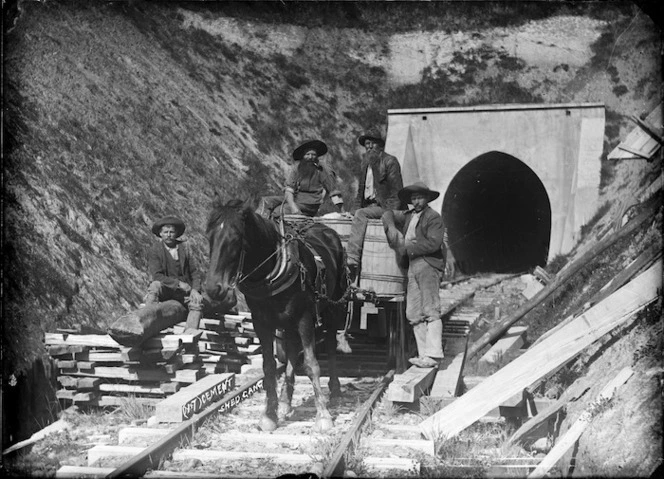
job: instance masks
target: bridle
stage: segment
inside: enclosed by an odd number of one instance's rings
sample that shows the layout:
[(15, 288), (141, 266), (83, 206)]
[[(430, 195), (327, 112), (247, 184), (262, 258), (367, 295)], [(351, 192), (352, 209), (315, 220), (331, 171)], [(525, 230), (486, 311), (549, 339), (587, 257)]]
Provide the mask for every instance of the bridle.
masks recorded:
[(234, 289), (250, 277), (254, 273), (258, 270), (271, 259), (281, 253), (283, 258), (285, 255), (285, 249), (287, 244), (295, 238), (292, 234), (283, 234), (283, 224), (282, 222), (279, 235), (280, 239), (280, 245), (268, 256), (259, 264), (255, 267), (249, 273), (243, 274), (244, 264), (246, 255), (244, 238), (245, 234), (244, 228), (242, 229), (241, 248), (237, 270), (232, 281), (229, 283), (229, 288)]

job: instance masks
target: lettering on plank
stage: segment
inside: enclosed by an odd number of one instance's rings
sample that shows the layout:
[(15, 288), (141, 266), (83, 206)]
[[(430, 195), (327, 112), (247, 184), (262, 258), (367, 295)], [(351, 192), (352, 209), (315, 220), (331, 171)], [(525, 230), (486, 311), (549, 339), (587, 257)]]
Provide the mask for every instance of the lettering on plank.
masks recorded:
[(190, 419), (193, 415), (202, 410), (210, 404), (219, 400), (232, 388), (234, 387), (234, 376), (230, 376), (223, 381), (193, 398), (182, 406), (182, 417), (186, 420)]
[(241, 394), (234, 397), (220, 406), (219, 412), (226, 412), (230, 410), (241, 402), (247, 399), (257, 392), (263, 389), (263, 379), (261, 379), (253, 385), (242, 392)]

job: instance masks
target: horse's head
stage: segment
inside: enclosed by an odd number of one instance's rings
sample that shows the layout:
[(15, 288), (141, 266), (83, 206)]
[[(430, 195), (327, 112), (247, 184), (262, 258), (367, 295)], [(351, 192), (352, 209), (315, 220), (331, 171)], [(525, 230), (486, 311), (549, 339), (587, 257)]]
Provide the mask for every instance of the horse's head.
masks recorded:
[(245, 216), (246, 206), (241, 201), (233, 200), (224, 205), (217, 199), (213, 205), (207, 227), (207, 235), (209, 242), (209, 253), (210, 261), (205, 286), (206, 292), (212, 300), (220, 302), (222, 306), (228, 309), (235, 306), (236, 300), (235, 288), (242, 272), (242, 265), (244, 256), (245, 228)]

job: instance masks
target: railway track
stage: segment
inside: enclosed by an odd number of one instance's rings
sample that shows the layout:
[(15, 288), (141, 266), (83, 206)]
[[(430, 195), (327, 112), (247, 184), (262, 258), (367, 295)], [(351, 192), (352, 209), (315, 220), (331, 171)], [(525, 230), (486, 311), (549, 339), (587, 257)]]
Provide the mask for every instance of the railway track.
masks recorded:
[[(312, 433), (316, 413), (311, 385), (307, 377), (297, 375), (293, 412), (272, 434), (258, 431), (257, 423), (264, 406), (264, 392), (260, 389), (262, 374), (238, 379), (240, 386), (204, 412), (175, 427), (156, 424), (121, 429), (118, 434), (118, 444), (95, 445), (87, 451), (88, 466), (63, 466), (56, 472), (56, 477), (271, 477), (286, 474), (312, 472), (324, 477), (339, 476), (350, 468), (372, 477), (414, 474), (419, 474), (420, 462), (415, 458), (424, 454), (433, 456), (433, 442), (420, 439), (416, 424), (421, 419), (413, 413), (409, 425), (379, 400), (395, 373), (391, 371), (381, 378), (341, 378), (343, 397), (329, 405), (336, 427), (324, 434)], [(322, 378), (323, 388), (327, 387), (327, 378)], [(233, 398), (243, 398), (238, 404)]]
[[(316, 411), (313, 399), (313, 390), (307, 376), (297, 375), (293, 404), (293, 411), (272, 434), (258, 430), (258, 422), (264, 406), (265, 394), (262, 388), (262, 372), (253, 369), (235, 376), (236, 387), (208, 408), (180, 424), (148, 422), (141, 426), (126, 427), (118, 432), (116, 444), (98, 444), (87, 450), (87, 466), (62, 465), (55, 477), (223, 477), (227, 478), (276, 477), (285, 474), (314, 473), (322, 477), (335, 477), (350, 473), (360, 477), (419, 477), (423, 467), (436, 462), (433, 441), (422, 440), (418, 426), (422, 419), (416, 406), (409, 409), (385, 400), (383, 395), (395, 374), (394, 369), (381, 376), (341, 377), (342, 397), (331, 403), (329, 408), (335, 422), (334, 428), (324, 434), (313, 433)], [(464, 340), (477, 320), (492, 310), (497, 292), (489, 290), (512, 275), (493, 275), (489, 277), (473, 278), (440, 289), (447, 342)], [(327, 391), (327, 377), (321, 377), (322, 387)]]

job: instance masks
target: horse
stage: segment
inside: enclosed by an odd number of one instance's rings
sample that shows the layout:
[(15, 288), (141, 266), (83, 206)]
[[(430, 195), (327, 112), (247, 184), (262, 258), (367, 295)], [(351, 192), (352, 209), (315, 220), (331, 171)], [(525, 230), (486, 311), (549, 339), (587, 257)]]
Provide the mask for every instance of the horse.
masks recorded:
[[(275, 221), (259, 216), (248, 202), (232, 200), (223, 205), (218, 196), (213, 202), (206, 230), (209, 246), (210, 261), (204, 289), (212, 299), (229, 309), (236, 304), (236, 287), (244, 294), (262, 350), (266, 405), (258, 426), (264, 431), (276, 430), (279, 421), (291, 414), (296, 362), (298, 358), (300, 340), (304, 356), (304, 367), (313, 387), (317, 412), (314, 432), (324, 432), (335, 425), (327, 408), (328, 401), (320, 386), (320, 367), (315, 355), (315, 331), (317, 323), (326, 327), (324, 338), (328, 357), (330, 398), (334, 399), (342, 395), (336, 367), (336, 325), (344, 323), (349, 285), (343, 248), (337, 232), (316, 222), (303, 234), (291, 231), (286, 235), (283, 225), (280, 229)], [(285, 332), (286, 367), (284, 383), (277, 401), (277, 378), (273, 342), (277, 328)]]

